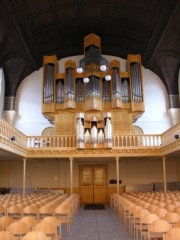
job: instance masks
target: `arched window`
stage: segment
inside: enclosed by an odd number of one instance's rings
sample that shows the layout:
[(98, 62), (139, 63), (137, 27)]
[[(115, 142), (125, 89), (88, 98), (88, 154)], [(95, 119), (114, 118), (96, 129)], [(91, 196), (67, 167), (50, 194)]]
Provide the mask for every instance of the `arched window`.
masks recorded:
[(5, 84), (4, 73), (2, 68), (0, 68), (0, 119), (2, 116), (4, 105), (4, 100), (5, 88)]

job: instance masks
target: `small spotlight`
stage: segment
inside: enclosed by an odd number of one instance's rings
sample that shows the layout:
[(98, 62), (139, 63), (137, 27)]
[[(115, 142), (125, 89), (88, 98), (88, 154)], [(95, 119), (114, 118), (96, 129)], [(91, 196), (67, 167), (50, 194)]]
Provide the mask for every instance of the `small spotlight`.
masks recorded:
[(9, 139), (11, 139), (11, 141), (15, 141), (15, 136), (13, 136)]
[(179, 135), (177, 134), (175, 134), (174, 137), (175, 139), (179, 139)]

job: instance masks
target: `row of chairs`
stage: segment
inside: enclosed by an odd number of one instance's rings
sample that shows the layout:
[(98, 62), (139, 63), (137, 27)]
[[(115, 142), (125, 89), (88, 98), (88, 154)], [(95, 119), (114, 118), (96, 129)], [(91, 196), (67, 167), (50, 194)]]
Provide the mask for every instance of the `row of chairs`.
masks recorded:
[[(0, 217), (0, 229), (1, 231), (5, 231), (15, 229), (17, 229), (15, 230), (22, 229), (17, 227), (20, 222), (22, 227), (24, 223), (28, 228), (28, 230), (32, 230), (36, 225), (44, 229), (44, 233), (45, 231), (48, 235), (54, 230), (52, 228), (58, 227), (59, 237), (59, 239), (61, 239), (62, 227), (63, 224), (66, 224), (66, 233), (68, 236), (70, 229), (70, 227), (77, 212), (79, 205), (79, 196), (76, 194), (72, 194), (72, 195), (65, 198), (64, 199), (60, 204), (56, 205), (55, 209), (54, 210), (52, 206), (50, 211), (46, 211), (38, 212), (39, 214), (37, 215), (31, 212), (27, 212), (29, 213), (22, 216), (14, 217), (9, 215), (5, 215)], [(43, 222), (45, 221), (49, 221), (53, 226), (51, 227), (46, 223)], [(34, 230), (39, 231), (37, 230), (41, 231), (40, 230), (37, 226)], [(21, 228), (25, 230), (22, 231), (26, 231), (26, 228)], [(55, 239), (57, 239), (57, 236), (56, 238), (54, 234)], [(49, 234), (48, 233), (47, 231), (49, 231)]]
[[(32, 232), (28, 232), (22, 239), (23, 240), (48, 240), (48, 239), (47, 235), (43, 232), (39, 231), (30, 231)], [(7, 231), (0, 231), (0, 240), (16, 240), (14, 236), (11, 232)]]
[[(156, 193), (125, 193), (121, 195), (115, 194), (111, 194), (111, 206), (118, 215), (127, 230), (134, 239), (135, 240), (143, 239), (147, 240), (159, 238), (160, 239), (177, 240), (178, 238), (173, 238), (173, 234), (178, 234), (180, 231), (180, 196), (179, 192), (171, 192), (167, 194), (161, 193)], [(169, 208), (166, 206), (171, 206)]]

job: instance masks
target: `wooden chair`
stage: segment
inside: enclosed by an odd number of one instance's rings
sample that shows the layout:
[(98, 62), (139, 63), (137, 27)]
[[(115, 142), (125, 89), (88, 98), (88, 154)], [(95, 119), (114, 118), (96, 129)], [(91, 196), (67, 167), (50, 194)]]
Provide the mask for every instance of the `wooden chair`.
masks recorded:
[(15, 238), (13, 234), (11, 232), (7, 231), (0, 231), (0, 240), (15, 240)]
[(38, 216), (38, 208), (34, 207), (36, 206), (28, 205), (30, 206), (25, 206), (27, 207), (23, 208), (22, 213), (23, 216), (32, 216), (37, 218)]
[(42, 222), (48, 222), (54, 226), (56, 227), (57, 233), (57, 237), (58, 235), (60, 240), (62, 236), (62, 234), (61, 223), (59, 219), (57, 217), (53, 216), (48, 216), (44, 218), (43, 217)]
[(171, 224), (173, 228), (174, 227), (176, 226), (176, 222), (177, 224), (180, 219), (180, 215), (177, 213), (173, 212), (169, 212), (164, 216), (164, 220), (165, 220)]
[(179, 240), (180, 238), (180, 228), (171, 228), (166, 235), (166, 240)]
[(71, 212), (70, 214), (71, 209), (66, 206), (62, 204), (61, 205), (57, 207), (54, 211), (55, 216), (60, 220), (61, 225), (64, 224), (66, 225), (66, 234), (68, 235), (70, 230), (71, 216)]
[(53, 240), (57, 240), (57, 228), (55, 226), (48, 222), (42, 222), (42, 221), (38, 223), (34, 226), (33, 230), (38, 231), (44, 232), (48, 237), (49, 238), (52, 240), (53, 238)]
[(7, 230), (7, 228), (10, 224), (14, 222), (14, 219), (12, 217), (8, 216), (3, 216), (1, 217), (0, 218), (0, 230), (2, 231)]
[(24, 236), (29, 230), (27, 226), (24, 222), (17, 221), (12, 223), (11, 223), (7, 229), (9, 231), (18, 239)]
[(13, 219), (17, 219), (21, 218), (22, 214), (22, 209), (20, 208), (16, 205), (14, 205), (10, 206), (7, 210), (7, 215), (13, 217)]
[(30, 232), (34, 226), (38, 223), (38, 219), (34, 218), (36, 217), (30, 216), (24, 216), (18, 221), (24, 222), (26, 224), (29, 229)]
[(159, 208), (154, 212), (158, 217), (159, 215), (160, 219), (163, 219), (166, 214), (168, 213), (167, 209), (163, 208)]
[(54, 214), (54, 210), (51, 206), (47, 205), (45, 205), (46, 206), (42, 206), (40, 209), (39, 207), (38, 214), (38, 219), (41, 219), (48, 216), (53, 216)]
[(23, 240), (48, 240), (48, 238), (44, 232), (38, 231), (30, 231), (32, 232), (28, 232), (22, 239)]
[(4, 207), (0, 205), (0, 216), (5, 216), (6, 215), (6, 211)]
[(144, 236), (144, 239), (147, 239), (147, 235), (149, 226), (151, 224), (155, 221), (159, 219), (161, 219), (155, 214), (150, 213), (146, 215), (140, 219), (140, 239), (142, 240)]
[(135, 214), (134, 221), (133, 226), (134, 224), (134, 232), (133, 236), (134, 234), (134, 239), (139, 239), (139, 235), (140, 229), (141, 219), (147, 215), (148, 213), (149, 215), (149, 211), (146, 209), (142, 209), (138, 210)]
[(147, 238), (148, 240), (153, 239), (160, 239), (158, 238), (165, 240), (165, 235), (171, 228), (171, 224), (164, 220), (158, 219), (160, 220), (153, 221), (151, 225), (149, 225), (148, 229)]

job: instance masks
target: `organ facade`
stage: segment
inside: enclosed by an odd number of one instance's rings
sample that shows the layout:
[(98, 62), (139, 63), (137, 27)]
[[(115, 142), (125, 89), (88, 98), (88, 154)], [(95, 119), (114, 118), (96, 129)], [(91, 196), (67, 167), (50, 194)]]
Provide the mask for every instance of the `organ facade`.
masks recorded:
[[(43, 65), (43, 78), (42, 101), (42, 113), (48, 120), (54, 124), (54, 131), (56, 135), (72, 136), (76, 136), (76, 148), (112, 148), (112, 136), (124, 134), (131, 135), (133, 131), (133, 123), (143, 114), (144, 110), (143, 83), (141, 64), (141, 56), (129, 54), (127, 57), (125, 72), (121, 71), (121, 64), (119, 60), (114, 60), (108, 63), (108, 68), (101, 72), (97, 63), (90, 63), (90, 67), (81, 72), (77, 72), (78, 64), (74, 61), (70, 60), (65, 63), (64, 73), (59, 73), (58, 60), (56, 56), (44, 56)], [(92, 46), (101, 53), (101, 38), (94, 34), (90, 34), (84, 38), (84, 55), (86, 57)], [(111, 76), (111, 80), (106, 78), (107, 75)]]

